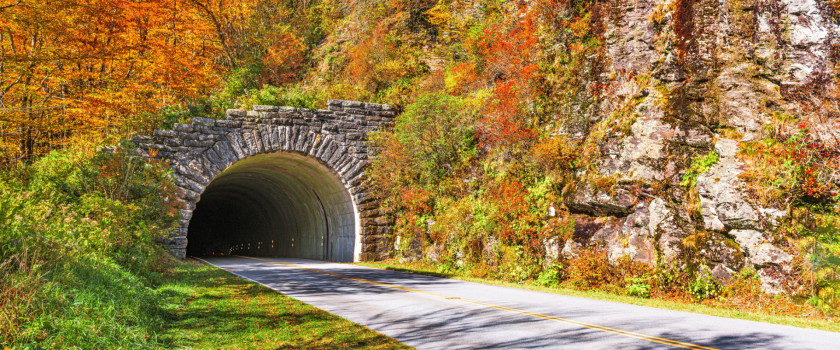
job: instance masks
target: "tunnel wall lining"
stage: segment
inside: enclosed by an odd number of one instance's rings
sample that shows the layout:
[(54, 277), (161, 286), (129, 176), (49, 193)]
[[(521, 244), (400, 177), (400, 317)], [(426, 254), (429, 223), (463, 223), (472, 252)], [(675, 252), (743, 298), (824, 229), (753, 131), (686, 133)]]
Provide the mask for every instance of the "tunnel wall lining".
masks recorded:
[(354, 252), (358, 222), (356, 203), (335, 173), (310, 157), (288, 152), (275, 152), (256, 155), (237, 162), (220, 174), (208, 185), (197, 204), (189, 224), (187, 254), (196, 256), (209, 255), (220, 255), (281, 256), (347, 262), (359, 257)]
[(368, 164), (370, 149), (365, 141), (368, 134), (393, 125), (394, 111), (392, 106), (351, 101), (329, 100), (327, 109), (312, 110), (288, 107), (256, 106), (251, 111), (227, 110), (227, 119), (194, 118), (190, 124), (175, 124), (171, 130), (157, 129), (152, 136), (136, 136), (133, 140), (142, 156), (168, 160), (173, 170), (178, 200), (182, 204), (179, 226), (164, 243), (177, 258), (184, 258), (186, 254), (188, 226), (197, 202), (213, 179), (238, 161), (257, 155), (278, 152), (295, 153), (315, 160), (335, 173), (355, 203), (356, 227), (355, 260), (378, 260), (388, 257), (391, 250), (391, 224), (379, 209), (378, 200), (368, 189), (369, 185), (364, 175), (364, 169)]

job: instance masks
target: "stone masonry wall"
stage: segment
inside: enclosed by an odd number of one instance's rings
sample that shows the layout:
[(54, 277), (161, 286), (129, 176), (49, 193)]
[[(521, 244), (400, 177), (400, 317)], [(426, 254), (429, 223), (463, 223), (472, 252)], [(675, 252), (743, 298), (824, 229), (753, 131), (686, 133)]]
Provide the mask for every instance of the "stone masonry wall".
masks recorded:
[(180, 225), (165, 243), (176, 258), (185, 258), (188, 226), (194, 209), (204, 190), (217, 175), (236, 162), (253, 155), (275, 152), (292, 152), (305, 155), (316, 159), (335, 172), (349, 191), (360, 212), (362, 254), (360, 260), (377, 260), (389, 255), (390, 223), (379, 211), (376, 199), (366, 189), (363, 169), (368, 163), (369, 150), (365, 141), (368, 133), (393, 125), (394, 111), (392, 106), (351, 101), (329, 100), (327, 110), (312, 110), (289, 107), (255, 106), (252, 111), (228, 110), (226, 119), (194, 118), (191, 124), (175, 124), (172, 130), (155, 130), (153, 136), (135, 136), (134, 141), (143, 156), (169, 160), (174, 173), (178, 199), (182, 204)]

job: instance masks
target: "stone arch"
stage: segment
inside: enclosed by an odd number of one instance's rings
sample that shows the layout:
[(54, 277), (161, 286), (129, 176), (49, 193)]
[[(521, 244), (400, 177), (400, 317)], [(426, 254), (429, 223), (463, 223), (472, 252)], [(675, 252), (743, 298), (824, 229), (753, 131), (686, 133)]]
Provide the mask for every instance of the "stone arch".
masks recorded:
[(355, 249), (361, 247), (357, 241), (360, 224), (357, 205), (336, 173), (313, 158), (299, 153), (287, 152), (274, 152), (254, 155), (238, 161), (217, 175), (204, 190), (193, 212), (187, 231), (188, 243), (186, 253), (192, 256), (230, 254), (295, 257), (339, 261), (352, 261), (360, 254)]
[[(393, 124), (394, 114), (392, 106), (330, 99), (327, 110), (313, 110), (288, 107), (254, 106), (253, 111), (227, 110), (227, 119), (194, 118), (191, 124), (175, 124), (171, 130), (155, 130), (153, 136), (137, 136), (134, 140), (143, 156), (169, 160), (174, 175), (178, 199), (182, 204), (179, 226), (165, 243), (176, 258), (186, 256), (191, 225), (211, 227), (205, 221), (197, 225), (192, 219), (213, 218), (212, 212), (222, 213), (238, 219), (264, 234), (255, 236), (253, 242), (232, 240), (217, 248), (219, 253), (272, 254), (315, 258), (319, 238), (326, 247), (322, 258), (329, 260), (375, 260), (387, 256), (389, 249), (390, 225), (379, 209), (376, 200), (367, 190), (363, 171), (368, 163), (368, 147), (365, 141), (368, 134)], [(307, 251), (299, 254), (287, 254), (293, 237), (299, 246), (301, 237), (288, 231), (305, 230), (322, 234), (318, 239), (310, 235)], [(347, 257), (347, 247), (340, 248), (331, 244), (346, 244), (352, 231), (353, 259)], [(278, 233), (277, 240), (268, 239), (266, 235), (271, 232)]]

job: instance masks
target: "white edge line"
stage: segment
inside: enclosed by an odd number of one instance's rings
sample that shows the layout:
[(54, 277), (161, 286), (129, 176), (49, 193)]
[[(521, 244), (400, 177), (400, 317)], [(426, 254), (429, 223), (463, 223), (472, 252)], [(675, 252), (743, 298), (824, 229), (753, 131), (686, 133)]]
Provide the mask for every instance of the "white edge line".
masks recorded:
[(221, 270), (254, 283), (271, 289), (283, 296), (287, 297), (329, 314), (362, 327), (386, 337), (393, 339), (401, 344), (408, 345), (404, 342), (379, 330), (377, 330), (368, 325), (356, 322), (342, 316), (306, 302), (283, 293), (282, 291), (271, 286), (262, 283), (250, 278), (216, 265), (198, 257), (189, 256), (190, 258), (198, 260), (206, 264), (217, 268)]
[[(279, 293), (284, 296), (303, 302), (303, 301), (292, 297), (281, 292), (280, 290), (268, 285), (262, 283), (253, 279), (235, 272), (231, 271), (200, 258), (190, 256), (190, 258), (198, 260), (206, 264), (217, 268), (231, 274), (249, 281), (256, 284), (266, 287)], [(306, 303), (306, 304), (314, 307), (316, 306)]]

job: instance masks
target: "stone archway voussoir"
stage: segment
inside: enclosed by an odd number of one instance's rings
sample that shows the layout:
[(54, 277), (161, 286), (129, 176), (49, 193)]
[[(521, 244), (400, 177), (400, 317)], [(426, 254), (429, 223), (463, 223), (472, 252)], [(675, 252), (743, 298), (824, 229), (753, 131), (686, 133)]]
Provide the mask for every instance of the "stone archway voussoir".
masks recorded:
[(256, 106), (251, 111), (227, 110), (227, 119), (194, 118), (190, 124), (175, 124), (171, 130), (155, 130), (152, 136), (137, 136), (133, 139), (141, 154), (147, 157), (170, 160), (177, 189), (178, 202), (182, 203), (180, 225), (165, 243), (176, 257), (184, 258), (187, 244), (186, 233), (194, 210), (204, 191), (217, 176), (238, 162), (257, 155), (281, 152), (295, 153), (316, 160), (332, 171), (341, 180), (357, 208), (357, 231), (358, 253), (355, 259), (370, 260), (384, 258), (390, 250), (390, 224), (376, 207), (376, 200), (364, 187), (364, 169), (368, 163), (369, 146), (365, 143), (368, 133), (392, 126), (395, 115), (392, 106), (351, 101), (329, 100), (327, 109), (311, 110), (288, 107)]

